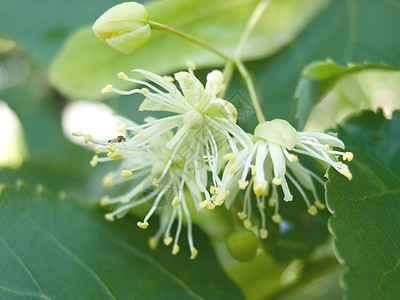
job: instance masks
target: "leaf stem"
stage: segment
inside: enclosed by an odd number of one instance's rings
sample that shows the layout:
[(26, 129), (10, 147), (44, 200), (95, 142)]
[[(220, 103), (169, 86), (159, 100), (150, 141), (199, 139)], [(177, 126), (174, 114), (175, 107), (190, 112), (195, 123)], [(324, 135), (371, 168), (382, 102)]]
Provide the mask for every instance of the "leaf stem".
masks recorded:
[(149, 21), (149, 23), (152, 29), (165, 31), (172, 34), (176, 35), (196, 44), (212, 52), (226, 61), (231, 61), (231, 59), (218, 50), (193, 37), (194, 36), (185, 33), (173, 28), (163, 24), (151, 21)]
[(236, 63), (238, 70), (244, 81), (246, 85), (249, 92), (252, 103), (256, 113), (257, 118), (259, 122), (262, 122), (266, 120), (261, 108), (260, 104), (254, 85), (253, 81), (247, 69), (241, 61), (237, 61)]
[(245, 45), (247, 42), (255, 26), (259, 20), (262, 14), (270, 3), (272, 1), (270, 0), (263, 0), (258, 3), (258, 4), (254, 10), (246, 25), (245, 31), (243, 33), (236, 49), (235, 56), (235, 61), (239, 61)]
[(234, 60), (239, 71), (246, 85), (249, 92), (252, 103), (255, 110), (258, 121), (261, 122), (265, 121), (265, 117), (262, 111), (261, 107), (254, 85), (253, 81), (246, 67), (242, 62), (240, 58), (242, 54), (244, 47), (261, 16), (272, 0), (262, 0), (257, 5), (247, 23), (246, 28), (242, 35), (238, 45), (236, 49), (235, 54)]

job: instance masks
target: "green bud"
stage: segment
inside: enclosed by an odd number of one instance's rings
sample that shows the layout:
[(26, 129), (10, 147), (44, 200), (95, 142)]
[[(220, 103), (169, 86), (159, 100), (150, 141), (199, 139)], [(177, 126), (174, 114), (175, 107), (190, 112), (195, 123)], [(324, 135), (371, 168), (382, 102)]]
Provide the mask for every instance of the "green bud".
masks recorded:
[(125, 2), (111, 8), (98, 18), (92, 28), (97, 37), (122, 53), (129, 54), (133, 52), (137, 49), (147, 44), (151, 36), (151, 28), (148, 22), (148, 13), (146, 8), (141, 4), (134, 2)]
[(232, 257), (241, 262), (247, 262), (252, 260), (255, 256), (257, 252), (258, 244), (258, 239), (256, 235), (253, 231), (243, 229), (239, 229), (231, 234), (230, 234), (226, 241), (227, 248)]

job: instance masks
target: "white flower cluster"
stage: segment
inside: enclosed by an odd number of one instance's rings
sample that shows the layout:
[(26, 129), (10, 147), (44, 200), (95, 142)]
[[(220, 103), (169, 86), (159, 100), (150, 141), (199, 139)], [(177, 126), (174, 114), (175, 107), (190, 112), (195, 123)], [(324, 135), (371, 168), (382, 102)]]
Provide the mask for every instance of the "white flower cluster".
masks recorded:
[[(208, 74), (205, 88), (194, 74), (194, 65), (189, 64), (188, 72), (177, 72), (174, 77), (162, 77), (144, 70), (132, 70), (148, 80), (144, 81), (128, 77), (125, 73), (118, 73), (118, 78), (144, 86), (127, 91), (119, 90), (107, 84), (102, 93), (114, 92), (123, 95), (142, 94), (145, 98), (139, 110), (162, 111), (173, 112), (173, 116), (157, 119), (148, 119), (141, 125), (120, 117), (122, 131), (127, 131), (127, 137), (121, 136), (109, 141), (99, 140), (79, 132), (74, 135), (85, 137), (85, 141), (100, 145), (98, 153), (93, 157), (91, 163), (94, 167), (98, 162), (120, 159), (122, 163), (117, 171), (106, 176), (103, 183), (106, 187), (132, 180), (135, 182), (135, 187), (127, 193), (114, 198), (104, 197), (101, 202), (103, 206), (112, 204), (117, 206), (112, 212), (105, 215), (109, 221), (122, 217), (132, 208), (147, 203), (152, 203), (150, 209), (138, 226), (145, 229), (149, 226), (149, 220), (158, 209), (160, 219), (160, 227), (156, 233), (149, 241), (150, 247), (155, 248), (161, 237), (166, 245), (172, 244), (172, 254), (176, 254), (180, 251), (179, 240), (183, 222), (187, 227), (187, 238), (193, 260), (198, 252), (193, 242), (191, 214), (203, 208), (211, 210), (225, 203), (228, 209), (240, 190), (245, 190), (243, 203), (236, 205), (242, 208), (238, 215), (246, 228), (255, 230), (261, 239), (267, 237), (265, 206), (266, 198), (275, 209), (272, 219), (276, 222), (280, 222), (281, 218), (279, 214), (278, 187), (282, 188), (284, 201), (291, 201), (293, 197), (289, 188), (288, 181), (298, 190), (305, 202), (311, 215), (324, 205), (319, 201), (314, 185), (314, 181), (323, 182), (319, 177), (299, 163), (297, 154), (306, 155), (323, 161), (351, 180), (351, 173), (346, 165), (337, 161), (338, 156), (342, 156), (343, 160), (352, 160), (352, 154), (333, 150), (332, 147), (345, 148), (339, 139), (327, 134), (311, 132), (298, 132), (285, 120), (276, 120), (260, 123), (255, 130), (254, 135), (247, 134), (236, 124), (237, 112), (235, 107), (227, 101), (218, 98), (218, 94), (224, 89), (223, 76), (220, 71), (215, 70)], [(260, 212), (261, 227), (251, 225), (251, 209), (253, 198)], [(315, 199), (312, 205), (305, 190), (309, 190)]]

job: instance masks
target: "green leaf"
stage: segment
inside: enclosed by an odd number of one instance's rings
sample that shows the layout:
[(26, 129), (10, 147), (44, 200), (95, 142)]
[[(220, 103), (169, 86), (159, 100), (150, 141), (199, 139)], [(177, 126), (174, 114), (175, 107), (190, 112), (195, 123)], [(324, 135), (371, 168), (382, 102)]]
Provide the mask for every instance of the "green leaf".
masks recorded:
[[(325, 59), (330, 57), (340, 65), (345, 65), (349, 62), (362, 64), (365, 60), (373, 64), (385, 63), (400, 70), (400, 58), (398, 54), (400, 50), (400, 25), (399, 11), (400, 5), (398, 1), (386, 0), (336, 0), (329, 3), (309, 25), (296, 40), (275, 55), (260, 61), (256, 61), (249, 64), (256, 88), (261, 100), (264, 113), (267, 119), (282, 118), (287, 120), (292, 124), (296, 124), (296, 102), (294, 96), (297, 84), (304, 67), (311, 62)], [(235, 81), (235, 89), (238, 89)]]
[(400, 119), (400, 111), (395, 112), (392, 120), (386, 120), (381, 111), (375, 115), (369, 111), (365, 111), (358, 116), (351, 118), (338, 130), (339, 136), (346, 144), (346, 149), (354, 152), (355, 158), (350, 164), (350, 169), (353, 174), (353, 180), (349, 181), (332, 169), (328, 173), (329, 180), (326, 185), (326, 194), (328, 206), (333, 215), (329, 223), (330, 230), (334, 236), (334, 244), (339, 261), (345, 266), (343, 280), (346, 299), (398, 299), (400, 295), (398, 284), (400, 273), (399, 264), (400, 250), (400, 177), (399, 168), (392, 164), (400, 160), (400, 142), (398, 130)]
[(138, 230), (134, 217), (128, 216), (114, 223), (109, 223), (103, 218), (102, 213), (76, 203), (70, 199), (61, 199), (40, 187), (36, 190), (21, 184), (16, 187), (3, 187), (0, 197), (0, 298), (5, 299), (126, 299), (242, 299), (241, 293), (227, 278), (219, 267), (214, 255), (204, 235), (196, 232), (197, 242), (201, 247), (198, 257), (193, 262), (189, 258), (189, 250), (184, 248), (176, 258), (164, 246), (154, 252), (147, 248), (147, 242), (150, 232)]
[[(223, 62), (221, 58), (199, 46), (175, 36), (162, 32), (153, 31), (151, 42), (131, 55), (122, 54), (96, 39), (90, 28), (86, 28), (75, 33), (68, 41), (63, 50), (52, 64), (50, 71), (50, 80), (61, 92), (73, 98), (84, 98), (97, 99), (101, 97), (100, 89), (109, 83), (121, 86), (115, 76), (120, 71), (128, 72), (134, 68), (143, 68), (159, 74), (165, 74), (185, 68), (188, 61), (192, 61), (200, 67), (222, 66)], [(169, 0), (157, 2), (148, 7), (150, 20), (165, 24), (189, 34), (203, 41), (229, 56), (233, 57), (234, 53), (247, 22), (258, 1), (253, 0), (217, 1), (213, 0), (201, 1), (186, 1)], [(258, 23), (244, 49), (243, 56), (245, 60), (261, 58), (274, 53), (295, 38), (304, 28), (320, 9), (325, 6), (328, 0), (315, 1), (311, 0), (283, 0), (272, 2)]]
[(378, 69), (385, 70), (396, 70), (395, 68), (385, 65), (377, 65), (369, 63), (353, 64), (349, 64), (346, 66), (340, 66), (331, 60), (322, 61), (314, 62), (305, 67), (302, 73), (302, 77), (299, 81), (296, 91), (295, 97), (297, 98), (297, 105), (298, 127), (300, 130), (304, 127), (310, 112), (313, 107), (332, 89), (339, 79), (347, 75), (355, 73), (364, 70)]

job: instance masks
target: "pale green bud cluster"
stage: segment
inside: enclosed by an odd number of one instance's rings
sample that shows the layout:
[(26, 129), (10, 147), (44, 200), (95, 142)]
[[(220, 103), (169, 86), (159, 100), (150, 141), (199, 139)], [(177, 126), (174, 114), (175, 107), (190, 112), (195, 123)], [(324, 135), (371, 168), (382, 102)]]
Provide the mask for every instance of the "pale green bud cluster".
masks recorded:
[(142, 47), (149, 42), (151, 35), (151, 29), (148, 23), (148, 13), (146, 8), (141, 4), (134, 2), (125, 2), (111, 8), (98, 18), (92, 28), (96, 36), (101, 40), (122, 53), (129, 54)]

